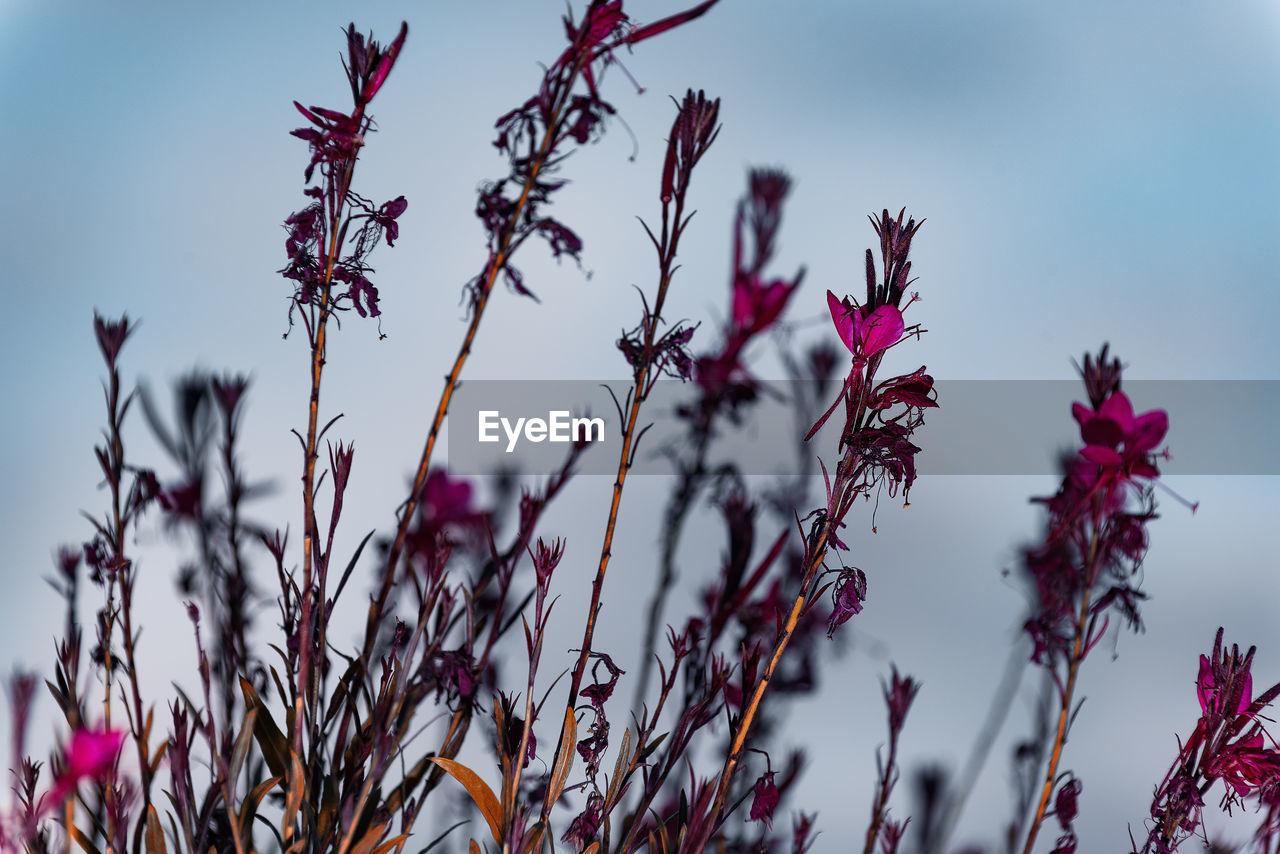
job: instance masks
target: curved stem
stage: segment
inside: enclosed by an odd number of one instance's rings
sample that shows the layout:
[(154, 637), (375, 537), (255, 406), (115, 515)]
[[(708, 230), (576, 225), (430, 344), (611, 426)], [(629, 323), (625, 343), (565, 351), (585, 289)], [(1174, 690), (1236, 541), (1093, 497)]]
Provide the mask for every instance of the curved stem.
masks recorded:
[(924, 843), (925, 854), (939, 854), (956, 826), (971, 792), (1008, 715), (1014, 697), (1022, 681), (1028, 658), (1022, 643), (1018, 642), (1013, 645), (1001, 680), (991, 701), (985, 720), (956, 785), (951, 788), (937, 829)]
[(1071, 716), (1071, 706), (1080, 666), (1087, 651), (1086, 645), (1089, 619), (1090, 593), (1099, 550), (1099, 534), (1096, 524), (1090, 542), (1085, 575), (1086, 581), (1077, 618), (1075, 635), (1068, 661), (1067, 678), (1061, 694), (1061, 702), (1049, 761), (1039, 802), (1033, 817), (1023, 849), (1023, 854), (1031, 854), (1052, 794)]
[(867, 832), (863, 854), (873, 854), (874, 844), (882, 826), (886, 807), (893, 785), (893, 775), (896, 762), (898, 732), (891, 732), (890, 736), (889, 755), (879, 785), (879, 791), (873, 809), (872, 820)]
[(683, 529), (698, 490), (705, 476), (705, 460), (709, 436), (708, 430), (700, 429), (696, 433), (693, 464), (682, 476), (680, 482), (668, 503), (665, 523), (663, 527), (660, 570), (648, 611), (634, 698), (632, 708), (637, 710), (642, 707), (652, 671), (658, 636), (666, 601), (676, 578), (675, 556)]
[(718, 782), (709, 820), (704, 823), (702, 833), (690, 850), (702, 850), (707, 844), (717, 825), (716, 819), (724, 809), (730, 785), (745, 746), (749, 734), (773, 675), (804, 610), (812, 582), (823, 562), (827, 551), (833, 517), (828, 515), (813, 546), (812, 556), (806, 569), (800, 592), (791, 610), (768, 663), (743, 711)]
[[(410, 490), (400, 515), (395, 538), (385, 560), (383, 580), (377, 596), (371, 605), (366, 631), (363, 653), (366, 659), (372, 654), (382, 613), (394, 583), (396, 566), (403, 551), (427, 476), (435, 445), (445, 420), (452, 397), (471, 349), (498, 275), (509, 259), (512, 240), (538, 175), (544, 167), (555, 143), (557, 126), (565, 104), (562, 95), (547, 126), (537, 154), (532, 163), (521, 194), (501, 235), (497, 251), (493, 254), (471, 310), (471, 319), (440, 396)], [(565, 92), (569, 91), (577, 71), (576, 67)]]

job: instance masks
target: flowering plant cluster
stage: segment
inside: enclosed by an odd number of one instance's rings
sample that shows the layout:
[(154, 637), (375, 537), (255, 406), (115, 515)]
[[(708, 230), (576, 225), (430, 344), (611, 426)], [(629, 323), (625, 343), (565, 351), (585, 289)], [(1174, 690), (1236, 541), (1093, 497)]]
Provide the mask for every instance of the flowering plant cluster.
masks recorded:
[[(385, 45), (349, 26), (343, 63), (352, 101), (338, 109), (294, 104), (307, 124), (292, 134), (308, 146), (303, 207), (284, 219), (289, 328), (306, 334), (309, 396), (299, 440), (300, 519), (277, 528), (254, 521), (248, 505), (263, 492), (239, 462), (248, 377), (194, 372), (179, 382), (172, 421), (145, 392), (137, 396), (153, 434), (180, 474), (168, 482), (125, 452), (126, 418), (136, 397), (121, 381), (121, 355), (137, 324), (95, 316), (94, 329), (105, 364), (106, 425), (96, 455), (109, 499), (85, 541), (59, 551), (54, 581), (66, 611), (47, 688), (61, 718), (58, 743), (46, 763), (27, 754), (26, 739), (40, 679), (24, 672), (11, 679), (13, 800), (0, 819), (0, 851), (390, 854), (436, 847), (474, 852), (804, 852), (817, 849), (822, 818), (788, 802), (806, 767), (803, 753), (781, 754), (779, 731), (790, 702), (815, 691), (828, 658), (823, 646), (868, 607), (874, 573), (855, 565), (854, 508), (908, 495), (917, 482), (920, 429), (940, 402), (932, 374), (904, 356), (923, 334), (910, 252), (925, 220), (881, 209), (855, 297), (829, 282), (822, 340), (797, 352), (788, 313), (804, 301), (805, 268), (784, 276), (773, 268), (792, 179), (779, 168), (752, 168), (734, 215), (725, 318), (719, 331), (667, 316), (682, 244), (692, 237), (697, 172), (721, 133), (720, 99), (692, 89), (676, 100), (656, 187), (657, 215), (640, 223), (655, 256), (651, 287), (639, 289), (638, 319), (615, 340), (631, 385), (615, 400), (622, 438), (599, 552), (584, 549), (575, 532), (546, 531), (545, 510), (572, 487), (583, 444), (573, 445), (555, 475), (487, 500), (474, 483), (432, 463), (451, 402), (500, 279), (516, 295), (537, 298), (513, 258), (535, 236), (558, 258), (582, 259), (583, 239), (551, 212), (570, 153), (604, 134), (618, 110), (602, 94), (617, 54), (713, 12), (713, 0), (645, 25), (634, 21), (621, 0), (593, 0), (563, 21), (567, 43), (545, 69), (533, 95), (494, 123), (505, 175), (480, 186), (475, 207), (487, 248), (464, 292), (467, 325), (429, 422), (408, 493), (384, 536), (370, 531), (349, 555), (334, 552), (356, 457), (352, 441), (327, 439), (338, 420), (321, 407), (329, 340), (346, 312), (377, 319), (384, 308), (370, 261), (379, 244), (403, 242), (404, 195), (377, 204), (356, 191), (356, 173), (375, 127), (370, 109), (410, 41), (407, 24)], [(1085, 781), (1062, 767), (1083, 665), (1117, 617), (1139, 629), (1143, 564), (1169, 417), (1161, 409), (1138, 414), (1121, 386), (1122, 367), (1105, 346), (1080, 366), (1087, 401), (1073, 405), (1081, 445), (1063, 458), (1059, 490), (1042, 499), (1045, 530), (1021, 561), (1033, 604), (1024, 628), (1053, 693), (1038, 746), (1024, 757), (1021, 791), (1003, 850), (1074, 854)], [(1201, 713), (1156, 792), (1133, 852), (1171, 852), (1204, 829), (1205, 796), (1220, 781), (1222, 808), (1257, 807), (1256, 849), (1280, 851), (1280, 748), (1264, 727), (1280, 684), (1253, 696), (1253, 650), (1225, 649), (1221, 629), (1194, 682)], [(685, 382), (680, 440), (661, 450), (676, 467), (651, 562), (655, 579), (635, 673), (622, 669), (634, 652), (597, 642), (616, 534), (659, 378)], [(867, 832), (838, 846), (885, 854), (947, 851), (965, 791), (928, 779), (914, 816), (895, 803), (901, 740), (922, 684), (892, 666), (883, 685), (888, 740), (877, 756)], [(196, 647), (195, 678), (161, 701), (145, 696), (139, 665), (137, 531), (152, 522), (196, 548), (175, 574)], [(716, 458), (717, 440), (755, 415), (763, 394), (751, 358), (774, 347), (794, 379), (798, 475), (761, 488), (735, 461)], [(718, 566), (699, 575), (693, 606), (671, 617), (683, 535), (700, 510), (716, 515), (728, 545)], [(594, 571), (585, 615), (557, 607), (558, 568), (587, 554)], [(369, 578), (362, 635), (351, 645), (330, 633), (331, 620)], [(552, 619), (581, 620), (581, 642), (564, 657), (546, 645)], [(80, 612), (87, 588), (95, 616), (87, 639)], [(1051, 818), (1054, 842), (1039, 839)]]

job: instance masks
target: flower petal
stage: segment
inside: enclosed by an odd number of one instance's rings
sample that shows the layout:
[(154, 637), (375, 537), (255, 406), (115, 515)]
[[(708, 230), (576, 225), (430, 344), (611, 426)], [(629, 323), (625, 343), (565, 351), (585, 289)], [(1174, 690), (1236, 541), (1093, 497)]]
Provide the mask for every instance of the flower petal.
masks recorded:
[(1132, 431), (1134, 419), (1132, 403), (1124, 392), (1117, 391), (1108, 397), (1099, 408), (1099, 415), (1112, 420), (1116, 422), (1124, 433)]
[(1149, 451), (1161, 442), (1168, 430), (1168, 414), (1163, 410), (1152, 410), (1136, 418), (1132, 427), (1126, 434), (1126, 450), (1131, 453), (1139, 453)]
[(1122, 461), (1120, 454), (1108, 447), (1091, 444), (1080, 450), (1080, 455), (1089, 461), (1105, 467), (1112, 468), (1119, 467)]
[(1206, 655), (1200, 654), (1199, 672), (1197, 680), (1197, 695), (1203, 714), (1208, 714), (1208, 702), (1216, 696), (1216, 686), (1209, 660)]
[(854, 321), (850, 314), (850, 309), (841, 302), (832, 291), (827, 290), (827, 299), (830, 312), (839, 336), (851, 353), (855, 353), (854, 334)]
[(901, 337), (906, 327), (900, 311), (897, 307), (886, 304), (877, 308), (859, 324), (855, 318), (857, 336), (860, 340), (862, 355), (869, 357), (896, 343)]

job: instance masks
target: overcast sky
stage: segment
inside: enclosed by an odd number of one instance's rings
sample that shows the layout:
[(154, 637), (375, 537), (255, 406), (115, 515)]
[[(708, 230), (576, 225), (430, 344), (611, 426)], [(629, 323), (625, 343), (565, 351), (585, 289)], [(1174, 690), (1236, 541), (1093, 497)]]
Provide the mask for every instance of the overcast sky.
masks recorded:
[[(874, 238), (865, 214), (887, 207), (927, 218), (914, 254), (927, 337), (898, 358), (947, 379), (1070, 379), (1072, 358), (1109, 340), (1136, 379), (1276, 379), (1280, 306), (1280, 8), (1265, 0), (1032, 3), (724, 0), (703, 19), (641, 46), (624, 62), (646, 93), (612, 72), (605, 86), (625, 121), (569, 162), (557, 214), (584, 238), (584, 273), (530, 250), (520, 264), (541, 305), (498, 292), (465, 373), (473, 379), (611, 379), (626, 375), (612, 341), (637, 315), (633, 284), (652, 288), (653, 258), (634, 216), (654, 217), (670, 100), (691, 86), (722, 98), (723, 132), (694, 180), (695, 217), (668, 314), (713, 322), (725, 313), (731, 215), (748, 165), (783, 165), (797, 180), (781, 236), (780, 272), (809, 268), (793, 316), (821, 318), (825, 289), (858, 293), (862, 251)], [(407, 196), (401, 244), (374, 255), (387, 335), (352, 316), (331, 345), (323, 405), (358, 448), (344, 546), (392, 520), (462, 329), (459, 290), (482, 264), (483, 235), (472, 213), (476, 184), (505, 170), (491, 143), (493, 120), (528, 97), (561, 48), (563, 4), (550, 0), (437, 3), (113, 4), (0, 0), (0, 232), (3, 245), (0, 377), (8, 408), (0, 427), (6, 638), (1, 664), (47, 665), (59, 612), (45, 577), (55, 545), (88, 535), (79, 511), (103, 506), (91, 449), (102, 419), (92, 310), (143, 319), (124, 356), (127, 375), (162, 386), (191, 365), (253, 372), (244, 457), (250, 472), (282, 484), (257, 515), (297, 528), (295, 426), (304, 423), (306, 352), (300, 335), (282, 341), (287, 305), (281, 220), (300, 206), (305, 145), (288, 134), (300, 121), (290, 102), (344, 106), (340, 29), (351, 19), (387, 40), (407, 18), (410, 40), (374, 111), (380, 128), (363, 154), (356, 182), (373, 199)], [(922, 478), (906, 511), (894, 502), (852, 524), (854, 559), (870, 576), (870, 598), (843, 656), (830, 659), (824, 692), (794, 711), (795, 740), (812, 748), (802, 805), (819, 811), (823, 851), (865, 828), (883, 719), (877, 679), (892, 661), (924, 682), (904, 738), (905, 762), (961, 763), (1022, 617), (1022, 596), (1000, 575), (1037, 524), (1026, 498), (1053, 488), (1051, 477)], [(1166, 499), (1145, 572), (1147, 633), (1102, 644), (1084, 668), (1085, 703), (1063, 761), (1083, 780), (1081, 851), (1120, 850), (1146, 813), (1152, 790), (1196, 718), (1195, 659), (1223, 623), (1231, 640), (1259, 645), (1255, 685), (1280, 680), (1274, 530), (1280, 487), (1274, 477), (1168, 477), (1169, 485), (1202, 505), (1196, 516)], [(628, 487), (597, 647), (626, 650), (640, 618), (624, 604), (648, 595), (656, 512), (670, 484), (653, 476)], [(564, 648), (574, 643), (611, 481), (587, 477), (547, 521), (546, 533), (569, 535), (570, 552), (558, 581)], [(156, 690), (188, 669), (187, 626), (172, 591), (170, 557), (161, 550), (143, 563), (147, 592), (143, 663)], [(975, 793), (958, 841), (993, 841), (1007, 813), (1007, 748), (1002, 744)], [(626, 11), (646, 22), (682, 8), (679, 2), (630, 0)], [(715, 565), (719, 529), (690, 548), (687, 563)], [(137, 418), (129, 445), (142, 461), (159, 461)], [(1012, 735), (1025, 733), (1032, 683), (1009, 722)], [(1223, 426), (1251, 415), (1234, 409), (1215, 414)], [(1253, 827), (1246, 816), (1228, 834), (1242, 841)], [(893, 812), (908, 814), (903, 785)]]

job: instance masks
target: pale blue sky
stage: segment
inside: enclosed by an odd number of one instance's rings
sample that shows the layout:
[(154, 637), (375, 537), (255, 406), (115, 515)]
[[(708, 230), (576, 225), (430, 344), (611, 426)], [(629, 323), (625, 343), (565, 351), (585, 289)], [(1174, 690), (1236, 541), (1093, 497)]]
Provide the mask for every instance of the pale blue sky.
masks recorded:
[[(903, 206), (926, 218), (915, 257), (928, 336), (901, 358), (953, 379), (1070, 378), (1070, 359), (1108, 339), (1138, 378), (1276, 379), (1280, 210), (1280, 12), (1272, 2), (909, 2), (725, 0), (704, 19), (640, 47), (623, 61), (648, 92), (611, 73), (606, 89), (628, 123), (570, 161), (558, 214), (583, 236), (590, 279), (531, 250), (521, 265), (542, 306), (499, 293), (466, 374), (479, 379), (615, 378), (625, 372), (612, 340), (636, 315), (632, 284), (651, 285), (652, 260), (634, 215), (653, 216), (671, 95), (693, 86), (723, 98), (723, 133), (694, 181), (695, 218), (670, 313), (701, 320), (724, 312), (731, 211), (748, 164), (785, 165), (797, 180), (783, 231), (779, 270), (810, 269), (794, 311), (820, 316), (825, 288), (856, 293), (869, 211)], [(47, 662), (57, 603), (42, 582), (54, 546), (86, 535), (78, 510), (100, 506), (91, 447), (102, 419), (92, 309), (143, 318), (124, 360), (129, 373), (162, 384), (190, 365), (253, 371), (245, 460), (254, 475), (276, 477), (283, 490), (259, 515), (293, 521), (296, 445), (288, 430), (303, 420), (304, 342), (280, 337), (286, 326), (281, 220), (300, 205), (305, 146), (287, 133), (300, 122), (289, 102), (341, 106), (340, 29), (351, 19), (387, 39), (404, 18), (412, 28), (402, 59), (375, 105), (380, 128), (359, 166), (358, 188), (375, 199), (407, 195), (402, 244), (375, 254), (387, 340), (353, 317), (332, 346), (324, 405), (358, 447), (346, 541), (390, 520), (460, 331), (459, 289), (481, 264), (482, 234), (472, 214), (476, 184), (504, 170), (490, 143), (493, 119), (526, 98), (560, 48), (562, 4), (553, 0), (453, 3), (111, 4), (9, 0), (0, 4), (0, 231), (3, 247), (0, 383), (10, 404), (0, 429), (6, 569), (4, 666)], [(794, 713), (796, 732), (818, 735), (804, 801), (827, 831), (819, 851), (864, 828), (882, 723), (877, 678), (892, 659), (925, 682), (903, 743), (907, 758), (961, 762), (1020, 616), (1021, 598), (999, 578), (1036, 520), (1025, 499), (1052, 486), (1042, 478), (926, 478), (907, 512), (888, 506), (854, 538), (857, 560), (872, 579), (854, 650), (831, 665), (826, 692)], [(1274, 518), (1280, 487), (1274, 479), (1196, 477), (1170, 483), (1203, 504), (1194, 518), (1167, 501), (1146, 570), (1148, 634), (1100, 648), (1084, 673), (1085, 705), (1065, 760), (1084, 781), (1081, 851), (1119, 850), (1193, 717), (1195, 658), (1225, 621), (1230, 639), (1259, 644), (1257, 684), (1280, 679), (1280, 635), (1275, 629)], [(591, 565), (606, 478), (584, 479), (547, 526), (571, 537), (559, 613), (568, 647), (583, 609), (572, 582)], [(652, 477), (630, 491), (607, 603), (648, 592), (655, 507), (666, 486)], [(170, 592), (168, 556), (161, 551), (144, 563), (152, 584), (144, 648), (155, 688), (184, 671), (186, 626)], [(992, 840), (1005, 814), (1007, 759), (998, 753), (977, 792), (962, 839)], [(599, 643), (625, 648), (636, 617), (610, 605)], [(656, 20), (682, 4), (631, 0), (626, 9), (640, 21)], [(132, 447), (145, 458), (154, 451), (136, 420)], [(718, 532), (702, 546), (709, 561), (720, 547)]]

